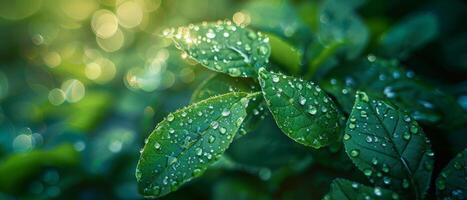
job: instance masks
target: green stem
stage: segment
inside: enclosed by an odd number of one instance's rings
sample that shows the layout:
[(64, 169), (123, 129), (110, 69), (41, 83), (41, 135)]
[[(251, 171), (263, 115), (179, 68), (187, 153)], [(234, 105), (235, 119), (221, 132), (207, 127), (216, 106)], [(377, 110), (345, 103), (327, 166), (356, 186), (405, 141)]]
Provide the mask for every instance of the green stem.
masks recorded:
[(332, 56), (334, 55), (336, 51), (346, 43), (345, 41), (337, 40), (335, 41), (334, 41), (323, 49), (317, 56), (313, 58), (309, 64), (309, 70), (307, 74), (305, 76), (306, 79), (311, 79), (320, 66)]

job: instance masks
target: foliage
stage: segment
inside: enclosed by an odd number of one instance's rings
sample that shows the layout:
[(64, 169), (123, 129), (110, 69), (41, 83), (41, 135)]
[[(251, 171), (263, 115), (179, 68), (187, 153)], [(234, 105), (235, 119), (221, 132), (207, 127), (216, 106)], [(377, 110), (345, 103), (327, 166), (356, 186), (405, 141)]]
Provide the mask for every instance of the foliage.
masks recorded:
[(467, 82), (466, 47), (467, 29), (462, 20), (467, 18), (467, 5), (461, 0), (430, 1), (306, 0), (183, 0), (173, 1), (151, 0), (0, 0), (0, 161), (0, 199), (265, 199), (466, 199)]

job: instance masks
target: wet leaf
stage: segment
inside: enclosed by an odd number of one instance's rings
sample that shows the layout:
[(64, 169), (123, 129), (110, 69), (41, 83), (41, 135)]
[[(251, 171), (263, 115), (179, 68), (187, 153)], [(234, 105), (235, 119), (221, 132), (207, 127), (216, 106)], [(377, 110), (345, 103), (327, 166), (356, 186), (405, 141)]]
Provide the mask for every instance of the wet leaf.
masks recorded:
[(268, 72), (264, 68), (259, 70), (259, 79), (265, 100), (278, 126), (284, 133), (297, 142), (304, 145), (318, 148), (329, 145), (337, 140), (340, 127), (339, 122), (341, 115), (332, 101), (321, 89), (320, 87), (312, 82), (308, 82), (298, 78), (288, 76), (278, 73)]
[(368, 177), (370, 181), (381, 187), (391, 188), (393, 190), (412, 199), (422, 199), (429, 186), (433, 167), (433, 154), (430, 143), (423, 131), (416, 121), (403, 111), (391, 105), (384, 101), (375, 99), (368, 97), (366, 93), (358, 92), (354, 106), (347, 122), (345, 133), (343, 138), (346, 151), (356, 166)]
[(322, 199), (327, 200), (354, 200), (371, 199), (390, 200), (395, 199), (399, 199), (399, 195), (396, 193), (389, 190), (383, 189), (380, 187), (371, 187), (355, 182), (339, 178), (334, 180), (331, 184), (331, 189), (329, 193)]
[(435, 15), (428, 13), (421, 13), (407, 17), (400, 22), (401, 23), (395, 25), (382, 36), (380, 42), (380, 51), (382, 55), (393, 58), (405, 58), (414, 50), (421, 47), (427, 43), (431, 41), (437, 37), (439, 32), (439, 27), (438, 20)]
[(161, 122), (157, 126), (148, 138), (141, 155), (136, 171), (136, 176), (139, 186), (140, 192), (145, 196), (160, 197), (178, 189), (181, 185), (202, 174), (229, 146), (243, 121), (246, 116), (246, 112), (245, 108), (248, 102), (249, 95), (246, 93), (236, 93), (234, 92), (210, 98), (181, 109), (175, 112), (170, 114)]
[(170, 29), (164, 31), (165, 36), (172, 38), (178, 48), (186, 52), (186, 55), (208, 68), (215, 71), (225, 73), (234, 77), (255, 77), (257, 70), (261, 67), (266, 67), (269, 61), (268, 60), (271, 52), (269, 44), (269, 38), (260, 32), (256, 32), (247, 28), (236, 25), (229, 21), (220, 21), (216, 23), (205, 23), (180, 27), (176, 30)]
[(332, 94), (345, 112), (350, 113), (353, 104), (356, 90), (361, 90), (379, 98), (386, 98), (397, 105), (409, 111), (412, 117), (421, 122), (426, 123), (435, 124), (447, 129), (453, 129), (457, 127), (461, 127), (467, 121), (463, 110), (453, 97), (434, 87), (424, 82), (417, 76), (412, 71), (406, 70), (397, 62), (393, 60), (386, 60), (377, 58), (370, 54), (367, 59), (337, 68), (331, 71), (321, 82), (324, 90)]
[[(231, 77), (227, 75), (217, 73), (201, 84), (193, 93), (191, 102), (194, 103), (208, 98), (214, 96), (231, 92), (244, 92), (251, 93), (258, 92), (260, 89), (259, 85), (252, 80), (253, 79), (245, 78)], [(261, 95), (258, 95), (250, 99), (247, 109), (247, 115), (239, 130), (239, 134), (243, 135), (255, 129), (259, 122), (268, 114), (265, 103)]]
[(451, 199), (455, 200), (459, 199), (467, 199), (467, 149), (464, 149), (463, 151), (456, 155), (456, 157), (450, 161), (446, 167), (442, 170), (436, 181), (436, 186), (438, 199)]

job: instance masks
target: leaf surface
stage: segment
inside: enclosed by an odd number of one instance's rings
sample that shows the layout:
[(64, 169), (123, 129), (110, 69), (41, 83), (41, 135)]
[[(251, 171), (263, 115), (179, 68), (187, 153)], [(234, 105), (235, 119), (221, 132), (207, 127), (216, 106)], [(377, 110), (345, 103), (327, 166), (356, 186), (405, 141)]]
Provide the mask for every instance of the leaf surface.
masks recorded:
[(441, 173), (437, 179), (436, 182), (437, 195), (438, 199), (467, 199), (467, 149), (464, 149), (463, 151), (456, 155), (456, 157), (450, 161), (446, 167), (441, 171)]
[(331, 189), (329, 193), (322, 199), (327, 200), (354, 200), (373, 199), (390, 200), (395, 199), (399, 199), (399, 195), (396, 193), (389, 190), (383, 189), (380, 187), (374, 187), (374, 188), (358, 183), (343, 179), (338, 178), (334, 180), (331, 184)]
[(341, 115), (332, 101), (321, 89), (320, 87), (312, 82), (307, 82), (301, 79), (292, 77), (277, 73), (269, 72), (262, 68), (259, 72), (259, 78), (264, 98), (279, 128), (288, 136), (297, 142), (304, 145), (319, 148), (330, 144), (338, 140), (339, 133), (339, 122)]
[(169, 29), (164, 31), (165, 36), (173, 39), (179, 49), (186, 52), (188, 56), (209, 69), (227, 74), (234, 77), (255, 77), (259, 68), (267, 66), (271, 50), (269, 44), (269, 38), (260, 32), (256, 32), (250, 29), (236, 25), (229, 21), (221, 21), (214, 23), (205, 23), (180, 27), (176, 29)]
[(409, 111), (412, 117), (420, 122), (439, 125), (441, 127), (447, 129), (453, 129), (467, 125), (467, 119), (463, 110), (453, 97), (423, 81), (411, 71), (407, 70), (396, 61), (377, 58), (370, 54), (367, 59), (337, 68), (333, 70), (321, 81), (323, 89), (332, 94), (336, 99), (343, 111), (350, 114), (355, 97), (356, 90), (361, 90), (366, 92), (372, 96), (379, 98), (386, 98), (397, 105)]
[[(259, 91), (260, 89), (259, 85), (249, 78), (231, 77), (227, 75), (217, 73), (201, 84), (195, 91), (192, 96), (192, 103), (194, 103), (208, 98), (214, 96), (231, 92), (241, 92), (254, 93)], [(258, 94), (251, 98), (248, 104), (247, 111), (247, 115), (245, 119), (240, 128), (239, 134), (243, 135), (255, 129), (260, 121), (268, 114), (264, 99), (263, 99), (262, 95)]]
[(153, 197), (160, 197), (178, 189), (181, 185), (202, 174), (229, 146), (243, 121), (246, 116), (246, 112), (245, 108), (248, 103), (249, 94), (245, 93), (236, 93), (234, 92), (210, 98), (181, 109), (175, 112), (170, 114), (161, 122), (157, 126), (148, 138), (141, 155), (136, 171), (136, 176), (139, 186), (140, 191), (144, 196)]
[(365, 92), (357, 92), (356, 101), (348, 120), (344, 136), (344, 143), (346, 151), (356, 166), (368, 177), (370, 181), (378, 186), (390, 188), (395, 191), (410, 198), (418, 199), (422, 199), (429, 186), (433, 167), (433, 154), (430, 143), (418, 123), (406, 113), (382, 100), (370, 99)]

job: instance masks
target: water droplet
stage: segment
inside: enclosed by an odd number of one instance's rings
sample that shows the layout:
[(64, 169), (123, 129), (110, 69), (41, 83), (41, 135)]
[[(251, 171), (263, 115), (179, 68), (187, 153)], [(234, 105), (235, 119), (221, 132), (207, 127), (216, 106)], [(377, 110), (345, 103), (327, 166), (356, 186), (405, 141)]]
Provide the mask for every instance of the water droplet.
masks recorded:
[(237, 68), (229, 68), (228, 71), (229, 74), (234, 77), (237, 77), (241, 75), (241, 71)]
[(355, 157), (359, 156), (360, 151), (357, 149), (353, 149), (352, 151), (351, 149), (350, 155), (351, 157)]
[(418, 127), (414, 124), (412, 124), (410, 128), (410, 132), (414, 133), (415, 135), (418, 131)]
[(305, 105), (306, 101), (306, 97), (305, 99), (302, 95), (301, 97), (300, 95), (299, 100), (300, 105)]
[(210, 143), (213, 143), (215, 141), (215, 137), (211, 135), (210, 135), (208, 139), (209, 144)]
[(222, 116), (224, 116), (225, 117), (230, 115), (230, 110), (226, 109), (225, 108), (222, 112)]
[(343, 139), (346, 141), (350, 139), (352, 137), (348, 134), (344, 134)]
[(279, 76), (275, 75), (272, 75), (272, 81), (276, 83), (280, 81), (280, 80)]
[(352, 182), (351, 186), (353, 187), (351, 188), (357, 189), (359, 186), (359, 184), (355, 182)]
[(156, 142), (154, 144), (154, 148), (157, 150), (159, 150), (161, 147), (160, 143)]
[(310, 105), (309, 108), (308, 113), (312, 115), (315, 115), (317, 113), (317, 109), (313, 106)]
[(196, 169), (193, 170), (193, 176), (196, 177), (200, 176), (202, 172), (201, 169), (196, 168)]
[(167, 121), (171, 122), (172, 121), (174, 120), (174, 116), (171, 112), (167, 117)]
[(219, 130), (219, 131), (221, 134), (225, 134), (226, 133), (226, 129), (224, 127), (220, 127)]
[(349, 123), (349, 126), (347, 126), (351, 129), (353, 129), (357, 126), (353, 123)]
[(373, 158), (371, 162), (372, 162), (373, 165), (377, 165), (378, 164), (378, 160), (375, 158)]
[(371, 169), (364, 169), (363, 171), (364, 175), (369, 176), (371, 176), (373, 172)]
[(198, 147), (198, 148), (195, 149), (195, 152), (197, 156), (201, 156), (203, 151), (202, 149)]
[(212, 121), (211, 124), (210, 124), (213, 129), (217, 129), (219, 125), (220, 124), (216, 121)]
[(207, 33), (206, 32), (206, 37), (210, 39), (212, 39), (216, 37), (216, 34), (212, 31), (214, 30), (209, 29)]
[(366, 142), (371, 143), (373, 140), (371, 136), (366, 136)]
[(377, 187), (375, 187), (374, 190), (374, 194), (377, 196), (381, 196), (382, 195), (381, 188)]
[(168, 156), (167, 159), (168, 166), (169, 165), (171, 165), (177, 162), (178, 159), (176, 157), (172, 156)]
[(408, 132), (404, 132), (403, 135), (403, 137), (405, 140), (409, 140), (411, 138), (411, 134)]

